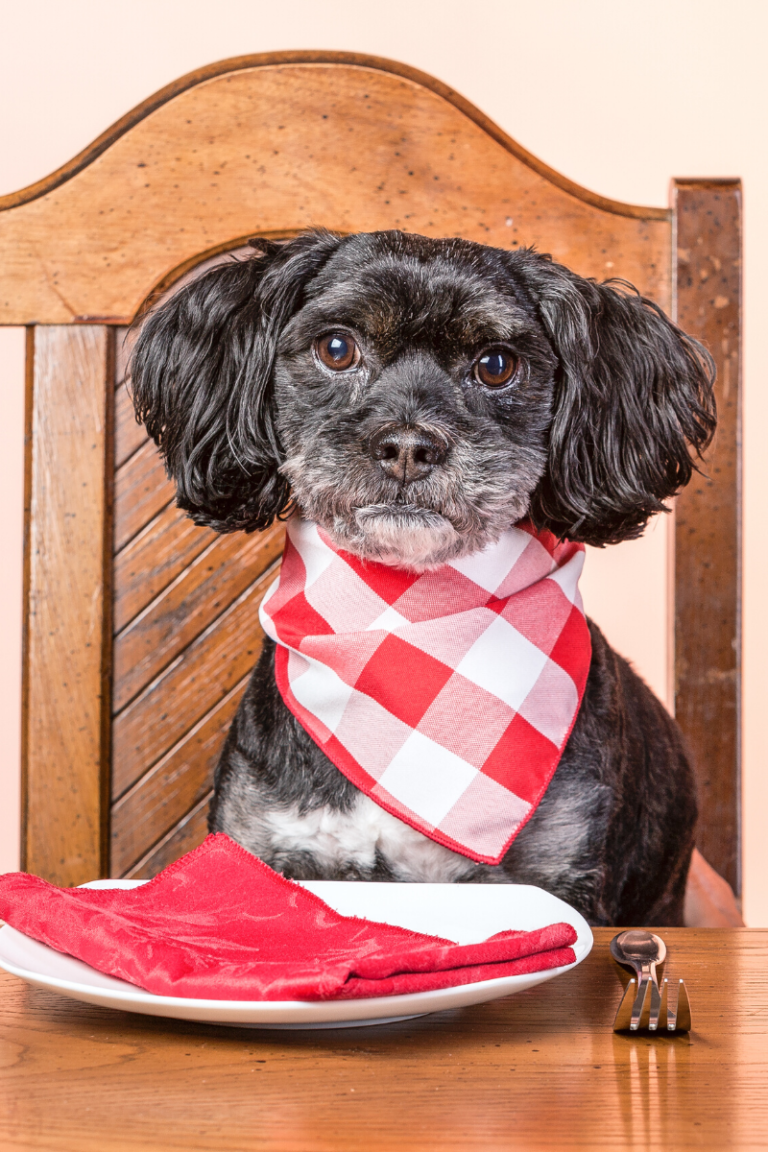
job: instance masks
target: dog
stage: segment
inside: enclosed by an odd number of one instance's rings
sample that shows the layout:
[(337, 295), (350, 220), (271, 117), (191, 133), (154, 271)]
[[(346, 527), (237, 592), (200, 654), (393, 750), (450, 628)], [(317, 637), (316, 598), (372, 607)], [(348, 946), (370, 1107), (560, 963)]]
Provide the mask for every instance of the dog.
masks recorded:
[[(525, 519), (557, 539), (602, 547), (636, 537), (683, 485), (715, 432), (714, 365), (707, 351), (625, 282), (586, 280), (531, 248), (506, 251), (459, 239), (433, 239), (397, 231), (341, 236), (317, 230), (285, 243), (254, 240), (254, 256), (220, 263), (143, 317), (129, 368), (136, 412), (162, 452), (182, 510), (218, 532), (255, 531), (293, 513), (319, 526), (334, 546), (357, 558), (419, 573), (483, 552)], [(696, 784), (680, 730), (643, 681), (590, 621), (591, 663), (576, 721), (544, 797), (497, 865), (478, 862), (427, 836), (366, 796), (328, 758), (285, 704), (275, 680), (275, 643), (267, 638), (225, 743), (216, 774), (209, 822), (290, 878), (523, 883), (541, 886), (575, 906), (593, 924), (679, 925), (696, 824)]]

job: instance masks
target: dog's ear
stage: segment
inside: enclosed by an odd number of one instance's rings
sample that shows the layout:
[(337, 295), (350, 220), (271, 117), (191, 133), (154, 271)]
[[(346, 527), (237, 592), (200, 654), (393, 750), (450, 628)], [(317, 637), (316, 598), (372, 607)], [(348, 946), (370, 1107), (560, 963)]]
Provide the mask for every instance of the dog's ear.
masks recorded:
[(286, 509), (290, 501), (289, 485), (279, 472), (282, 456), (272, 412), (271, 380), (279, 333), (301, 304), (304, 289), (339, 245), (339, 238), (325, 231), (305, 234), (285, 245), (260, 240), (256, 256), (220, 264), (191, 282), (141, 320), (129, 370), (136, 413), (162, 451), (169, 476), (176, 481), (178, 506), (187, 511), (195, 522), (223, 532), (264, 528)]
[(516, 270), (530, 291), (559, 361), (547, 471), (533, 499), (532, 514), (537, 523), (548, 526), (556, 535), (599, 546), (639, 536), (651, 515), (663, 510), (663, 502), (690, 481), (694, 465), (692, 454), (699, 458), (715, 432), (714, 363), (707, 350), (675, 326), (655, 304), (639, 295), (631, 286), (619, 281), (600, 284), (579, 277), (547, 258), (532, 252), (520, 252)]

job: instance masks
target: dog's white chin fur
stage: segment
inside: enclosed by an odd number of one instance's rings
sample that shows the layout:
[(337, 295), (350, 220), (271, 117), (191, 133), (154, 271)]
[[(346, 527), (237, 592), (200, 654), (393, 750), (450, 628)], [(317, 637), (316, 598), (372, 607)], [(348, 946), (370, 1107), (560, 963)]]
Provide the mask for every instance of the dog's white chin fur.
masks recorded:
[(357, 509), (355, 516), (358, 532), (352, 536), (347, 525), (335, 525), (332, 535), (339, 546), (364, 558), (415, 571), (425, 571), (436, 568), (463, 552), (463, 540), (451, 522), (439, 513), (414, 506), (393, 507), (386, 505), (373, 505)]

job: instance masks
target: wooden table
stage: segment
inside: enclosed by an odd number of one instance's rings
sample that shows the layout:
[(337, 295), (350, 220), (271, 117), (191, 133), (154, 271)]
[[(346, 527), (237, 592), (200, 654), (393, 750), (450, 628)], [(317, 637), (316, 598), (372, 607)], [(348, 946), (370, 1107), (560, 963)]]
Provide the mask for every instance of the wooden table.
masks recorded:
[(602, 929), (589, 959), (567, 976), (516, 997), (390, 1026), (316, 1032), (269, 1032), (178, 1023), (90, 1007), (32, 988), (0, 972), (0, 1149), (90, 1152), (136, 1149), (222, 1150), (273, 1149), (285, 1152), (398, 1149), (440, 1150), (686, 1148), (747, 1149), (768, 1147), (768, 930), (664, 930), (670, 953), (665, 974), (687, 980), (695, 1030), (689, 1035), (658, 1037), (613, 1035), (610, 1024), (621, 993), (621, 977), (607, 950), (613, 930)]

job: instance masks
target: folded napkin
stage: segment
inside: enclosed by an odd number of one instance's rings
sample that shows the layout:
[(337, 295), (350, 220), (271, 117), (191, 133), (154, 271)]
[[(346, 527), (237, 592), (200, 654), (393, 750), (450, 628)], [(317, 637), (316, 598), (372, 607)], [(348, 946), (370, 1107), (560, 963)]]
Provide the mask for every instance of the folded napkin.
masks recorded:
[(214, 834), (145, 885), (132, 889), (61, 889), (26, 873), (11, 873), (0, 877), (0, 917), (24, 934), (83, 961), (100, 971), (135, 984), (154, 994), (222, 1000), (317, 1000), (363, 998), (425, 991), (553, 968), (574, 962), (575, 929), (564, 922), (531, 932), (504, 931), (481, 943), (464, 946), (397, 927), (338, 914), (315, 895), (278, 874), (224, 834)]

